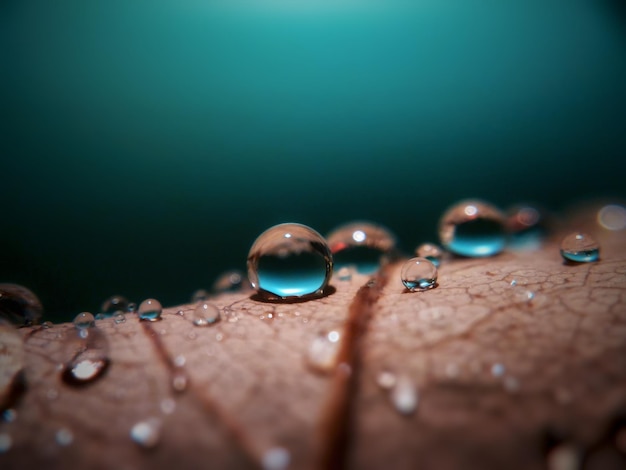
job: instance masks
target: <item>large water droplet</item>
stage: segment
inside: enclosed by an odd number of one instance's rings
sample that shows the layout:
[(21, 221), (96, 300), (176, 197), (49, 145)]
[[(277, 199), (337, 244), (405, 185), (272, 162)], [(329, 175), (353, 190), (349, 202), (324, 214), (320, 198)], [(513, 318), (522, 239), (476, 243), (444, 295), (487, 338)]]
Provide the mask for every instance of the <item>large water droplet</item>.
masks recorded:
[(162, 306), (158, 300), (149, 298), (145, 300), (140, 304), (137, 312), (140, 320), (153, 322), (156, 321), (161, 320)]
[(590, 235), (580, 232), (576, 232), (570, 234), (564, 238), (561, 244), (560, 251), (562, 256), (565, 260), (580, 263), (597, 261), (599, 257), (600, 246)]
[(327, 244), (321, 235), (307, 226), (291, 223), (276, 225), (262, 233), (253, 244), (248, 255), (248, 274), (251, 284), (262, 295), (269, 298), (302, 298), (321, 295), (326, 287), (332, 273), (333, 259)]
[(65, 382), (70, 385), (77, 386), (84, 385), (92, 382), (103, 375), (110, 363), (108, 355), (109, 348), (107, 339), (103, 332), (96, 328), (90, 328), (88, 329), (80, 329), (68, 331), (64, 341), (64, 346), (66, 361), (62, 371), (62, 377)]
[(22, 337), (12, 326), (0, 324), (0, 410), (7, 405), (14, 387), (18, 382), (20, 373), (24, 366), (25, 357)]
[(453, 206), (446, 211), (440, 221), (439, 234), (441, 241), (445, 248), (459, 255), (471, 257), (483, 257), (495, 255), (504, 249), (506, 239), (503, 216), (498, 209), (491, 205), (480, 201), (464, 201)]
[(348, 267), (355, 267), (360, 274), (371, 274), (377, 271), (395, 247), (396, 240), (394, 235), (386, 228), (373, 223), (357, 221), (342, 225), (330, 232), (327, 238), (337, 268)]
[(307, 363), (309, 367), (316, 371), (325, 373), (331, 371), (336, 365), (340, 345), (341, 333), (335, 330), (324, 333), (315, 337), (311, 343), (307, 352)]
[(435, 244), (431, 243), (423, 243), (416, 248), (415, 253), (417, 257), (424, 258), (432, 262), (436, 266), (434, 267), (439, 267), (444, 253), (442, 248)]
[(437, 279), (437, 268), (432, 262), (425, 258), (413, 258), (405, 262), (401, 270), (401, 281), (408, 290), (413, 291), (421, 291), (433, 288), (435, 286)]
[(124, 297), (119, 295), (115, 295), (110, 297), (104, 301), (101, 307), (101, 312), (104, 317), (111, 317), (116, 313), (121, 311), (125, 313), (129, 311), (129, 301)]
[(252, 288), (248, 282), (248, 281), (240, 271), (236, 270), (232, 270), (223, 273), (217, 278), (212, 287), (213, 292), (217, 293), (234, 292)]
[(81, 312), (74, 318), (73, 323), (76, 328), (80, 329), (87, 328), (91, 328), (95, 326), (95, 319), (93, 315), (89, 312)]
[(192, 317), (192, 321), (195, 326), (209, 326), (216, 323), (220, 320), (220, 313), (218, 308), (214, 304), (207, 302), (200, 302), (195, 308)]
[(547, 233), (545, 218), (537, 208), (529, 205), (517, 205), (508, 210), (506, 222), (506, 226), (509, 234), (508, 243), (508, 247), (515, 250), (532, 250), (539, 249)]
[(132, 440), (142, 447), (147, 448), (152, 448), (156, 446), (160, 440), (161, 424), (160, 420), (153, 418), (147, 420), (138, 422), (131, 428), (130, 435)]
[(26, 326), (40, 323), (43, 312), (43, 308), (41, 303), (35, 294), (27, 288), (16, 284), (4, 283), (0, 285), (0, 318), (4, 319), (17, 326)]
[(395, 409), (400, 413), (404, 415), (410, 415), (416, 410), (418, 403), (418, 394), (415, 385), (409, 377), (402, 375), (398, 377), (396, 382), (390, 392), (391, 401)]

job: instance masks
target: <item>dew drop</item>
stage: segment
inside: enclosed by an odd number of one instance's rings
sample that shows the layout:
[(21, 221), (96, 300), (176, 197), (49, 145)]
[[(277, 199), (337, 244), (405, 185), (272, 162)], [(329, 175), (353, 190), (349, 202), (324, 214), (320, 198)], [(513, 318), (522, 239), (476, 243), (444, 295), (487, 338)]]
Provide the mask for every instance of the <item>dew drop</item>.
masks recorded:
[(539, 248), (547, 233), (545, 218), (537, 208), (528, 205), (515, 206), (508, 210), (506, 221), (506, 227), (509, 234), (508, 243), (508, 248), (516, 250), (534, 250)]
[(73, 330), (68, 331), (64, 341), (65, 356), (67, 360), (63, 367), (61, 375), (65, 383), (74, 386), (79, 386), (88, 384), (94, 381), (103, 375), (109, 364), (108, 349), (108, 341), (105, 335), (97, 328)]
[(175, 371), (172, 377), (172, 387), (174, 391), (178, 392), (182, 392), (186, 390), (188, 385), (188, 378), (186, 374), (182, 371)]
[(285, 448), (279, 447), (273, 447), (266, 451), (263, 456), (262, 463), (262, 468), (265, 470), (283, 470), (289, 467), (290, 459), (290, 454)]
[(598, 261), (599, 257), (600, 246), (590, 235), (580, 232), (576, 232), (570, 234), (563, 239), (560, 249), (560, 253), (565, 260), (580, 263)]
[(309, 227), (293, 223), (287, 223), (275, 226), (265, 231), (257, 238), (252, 246), (248, 255), (248, 276), (253, 287), (257, 290), (259, 294), (268, 298), (279, 298), (284, 299), (313, 297), (323, 293), (329, 281), (332, 271), (333, 259), (327, 244), (321, 235)]
[(220, 313), (218, 308), (214, 304), (207, 302), (200, 302), (195, 308), (192, 317), (192, 321), (195, 326), (208, 326), (212, 325), (216, 323), (220, 320)]
[(418, 395), (417, 390), (411, 379), (404, 375), (398, 377), (395, 385), (390, 392), (390, 399), (395, 409), (401, 414), (406, 415), (410, 415), (416, 410), (418, 403)]
[(504, 224), (504, 218), (500, 211), (492, 205), (479, 201), (463, 201), (449, 208), (441, 218), (439, 226), (439, 236), (444, 247), (455, 254), (470, 257), (481, 257), (492, 256), (500, 252), (504, 248), (506, 240)]
[(306, 358), (308, 366), (315, 371), (325, 373), (329, 372), (335, 367), (339, 350), (341, 335), (338, 331), (333, 330), (326, 333), (317, 335), (312, 341), (308, 349)]
[(145, 300), (140, 304), (137, 312), (140, 320), (153, 322), (161, 320), (162, 306), (158, 300), (150, 298)]
[(199, 289), (195, 291), (194, 292), (191, 297), (191, 303), (195, 303), (206, 300), (209, 298), (209, 292), (204, 289)]
[(547, 470), (578, 470), (581, 466), (581, 456), (579, 450), (574, 446), (570, 444), (562, 444), (552, 449), (547, 456)]
[(54, 324), (51, 322), (49, 321), (45, 321), (41, 326), (42, 329), (50, 329), (54, 327)]
[(126, 318), (125, 314), (121, 312), (117, 312), (113, 317), (115, 325), (116, 324), (120, 324), (126, 322)]
[(60, 428), (55, 435), (55, 439), (57, 443), (61, 446), (68, 446), (72, 444), (74, 439), (74, 436), (71, 430), (67, 428)]
[(401, 281), (408, 290), (413, 291), (421, 291), (431, 289), (436, 285), (437, 277), (437, 268), (433, 263), (425, 258), (413, 258), (405, 262), (401, 270)]
[(173, 362), (176, 367), (184, 367), (186, 363), (186, 358), (184, 355), (180, 354), (175, 357)]
[(383, 389), (388, 390), (392, 389), (395, 385), (397, 381), (395, 374), (389, 371), (381, 371), (376, 378), (376, 384)]
[(138, 422), (131, 428), (130, 435), (132, 440), (142, 447), (147, 448), (152, 448), (156, 446), (160, 439), (161, 424), (159, 420), (155, 418), (152, 418), (147, 420)]
[(129, 302), (127, 310), (128, 313), (133, 313), (135, 312), (137, 308), (137, 304), (133, 302)]
[(129, 301), (124, 297), (119, 295), (115, 295), (110, 297), (104, 301), (101, 307), (101, 312), (105, 317), (112, 317), (116, 313), (120, 311), (123, 312), (129, 312)]
[(358, 221), (342, 225), (331, 231), (327, 237), (331, 252), (333, 253), (336, 268), (349, 267), (354, 267), (359, 274), (374, 274), (391, 253), (395, 246), (396, 242), (395, 236), (385, 227), (369, 222)]
[(16, 386), (19, 382), (20, 373), (24, 366), (25, 356), (22, 336), (12, 326), (0, 324), (0, 406), (6, 402)]
[(90, 328), (95, 327), (95, 319), (93, 315), (89, 312), (84, 312), (77, 314), (73, 321), (74, 326), (78, 329)]
[(11, 437), (8, 433), (0, 433), (0, 454), (5, 453), (11, 449), (13, 442), (12, 438)]
[(212, 287), (213, 292), (217, 293), (234, 292), (250, 289), (251, 287), (248, 281), (244, 276), (243, 273), (237, 270), (231, 270), (222, 274), (217, 278)]
[(0, 318), (5, 320), (16, 326), (27, 326), (40, 323), (43, 312), (42, 304), (34, 293), (25, 287), (20, 285), (7, 283), (2, 283), (0, 286)]
[(432, 262), (437, 268), (439, 267), (444, 253), (442, 248), (435, 244), (431, 243), (423, 243), (416, 248), (415, 253), (417, 257), (424, 258)]

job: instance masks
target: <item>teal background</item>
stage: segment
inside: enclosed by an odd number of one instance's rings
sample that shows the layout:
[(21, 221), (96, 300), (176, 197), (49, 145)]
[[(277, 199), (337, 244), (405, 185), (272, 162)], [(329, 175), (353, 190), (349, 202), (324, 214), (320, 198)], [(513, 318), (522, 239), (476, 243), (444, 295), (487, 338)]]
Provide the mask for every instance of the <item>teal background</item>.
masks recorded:
[(555, 209), (579, 199), (594, 196), (625, 197), (626, 143), (626, 40), (623, 3), (593, 0), (480, 0), (359, 1), (96, 1), (3, 0), (0, 4), (0, 150), (2, 159), (0, 281), (20, 282), (36, 291), (53, 319), (66, 319), (83, 310), (95, 311), (106, 297), (117, 292), (137, 301), (154, 295), (166, 305), (186, 302), (194, 289), (208, 286), (224, 268), (244, 268), (247, 251), (257, 235), (273, 224), (288, 221), (302, 222), (324, 233), (343, 221), (364, 218), (381, 222), (396, 232), (406, 249), (434, 236), (438, 217), (448, 205), (463, 197), (481, 197), (501, 205), (530, 200)]

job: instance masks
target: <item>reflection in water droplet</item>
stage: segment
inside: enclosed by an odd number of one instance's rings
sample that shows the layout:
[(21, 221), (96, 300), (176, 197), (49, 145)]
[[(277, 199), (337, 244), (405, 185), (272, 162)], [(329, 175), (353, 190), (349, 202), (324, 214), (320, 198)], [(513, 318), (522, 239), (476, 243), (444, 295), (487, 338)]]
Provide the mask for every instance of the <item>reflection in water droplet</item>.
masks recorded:
[(22, 336), (11, 326), (7, 324), (0, 324), (0, 405), (4, 404), (14, 389), (19, 380), (19, 376), (24, 366), (25, 356)]
[(626, 208), (620, 205), (614, 204), (610, 204), (601, 208), (597, 216), (598, 223), (607, 230), (617, 231), (626, 229)]
[(395, 409), (401, 414), (406, 415), (410, 415), (416, 410), (418, 402), (418, 395), (417, 390), (411, 379), (403, 375), (398, 377), (395, 385), (390, 392), (391, 401)]
[(248, 274), (251, 284), (260, 294), (270, 298), (303, 298), (322, 294), (328, 283), (332, 270), (333, 262), (331, 253), (324, 239), (315, 231), (307, 226), (291, 223), (276, 225), (265, 231), (257, 238), (252, 246), (248, 255)]
[(124, 313), (120, 312), (117, 312), (113, 317), (115, 325), (116, 324), (120, 324), (126, 322), (126, 317)]
[(353, 266), (360, 274), (374, 274), (391, 253), (396, 243), (395, 236), (385, 227), (369, 222), (358, 221), (342, 225), (331, 231), (327, 237), (329, 245), (334, 257), (335, 267), (340, 268)]
[(89, 312), (84, 312), (77, 314), (73, 321), (74, 326), (79, 329), (95, 327), (95, 319), (93, 315)]
[(110, 297), (104, 301), (101, 307), (101, 312), (105, 318), (112, 316), (119, 311), (124, 312), (128, 312), (129, 302), (125, 297), (119, 295), (115, 295)]
[(204, 289), (199, 289), (195, 291), (194, 292), (191, 297), (191, 303), (195, 303), (206, 300), (209, 298), (209, 292)]
[(262, 466), (263, 470), (283, 470), (287, 468), (290, 462), (290, 454), (285, 448), (279, 447), (273, 447), (265, 452), (263, 456), (262, 462)]
[(8, 433), (0, 433), (0, 454), (8, 451), (12, 448), (13, 441), (11, 437)]
[(237, 270), (232, 270), (224, 273), (217, 278), (212, 287), (214, 293), (235, 292), (252, 288), (241, 272)]
[(150, 418), (150, 419), (136, 423), (131, 429), (130, 434), (132, 440), (142, 447), (147, 448), (152, 448), (156, 446), (160, 440), (161, 422), (155, 418)]
[(439, 267), (444, 253), (442, 248), (435, 244), (431, 243), (423, 243), (416, 248), (415, 253), (417, 257), (424, 258), (432, 262), (436, 266), (434, 267)]
[(570, 234), (564, 238), (561, 244), (560, 251), (562, 256), (565, 260), (580, 263), (598, 261), (599, 257), (600, 245), (589, 235), (584, 233), (576, 232)]
[(158, 300), (154, 299), (145, 299), (140, 305), (137, 312), (140, 320), (153, 322), (161, 320), (162, 306)]
[(2, 412), (2, 421), (7, 422), (14, 422), (17, 417), (17, 413), (14, 409), (10, 408), (8, 408)]
[(544, 217), (538, 209), (529, 205), (519, 205), (511, 208), (507, 213), (506, 226), (509, 234), (508, 243), (509, 248), (515, 250), (534, 250), (539, 249), (547, 233)]
[(212, 325), (216, 323), (220, 320), (220, 313), (218, 308), (214, 304), (207, 302), (200, 302), (195, 308), (192, 317), (192, 321), (195, 326), (208, 326)]
[(67, 428), (60, 428), (55, 435), (55, 439), (57, 443), (61, 446), (66, 446), (71, 445), (74, 439), (74, 436), (71, 430)]
[(108, 341), (105, 335), (98, 328), (88, 328), (90, 329), (69, 330), (64, 340), (64, 349), (66, 360), (62, 373), (62, 378), (68, 385), (79, 386), (89, 383), (102, 376), (109, 364), (108, 349)]
[(0, 286), (0, 318), (5, 320), (16, 326), (26, 326), (40, 323), (43, 312), (43, 308), (40, 301), (34, 293), (25, 287), (20, 285), (7, 283), (2, 283)]
[(424, 258), (413, 258), (405, 262), (401, 270), (401, 281), (408, 290), (413, 291), (421, 291), (430, 289), (435, 286), (437, 279), (437, 268), (432, 262)]
[(506, 241), (503, 216), (498, 209), (491, 205), (480, 201), (464, 201), (449, 208), (441, 218), (439, 228), (439, 236), (444, 247), (456, 254), (471, 257), (481, 257), (492, 256), (502, 251)]
[(389, 371), (381, 371), (377, 376), (376, 381), (379, 386), (384, 389), (388, 390), (395, 386), (397, 380), (395, 374)]
[(311, 343), (307, 352), (307, 363), (309, 367), (316, 371), (325, 373), (330, 371), (335, 367), (339, 350), (341, 335), (338, 331), (333, 330), (329, 332), (316, 336)]
[(578, 449), (574, 446), (570, 444), (562, 444), (552, 449), (548, 454), (546, 464), (548, 470), (577, 470), (581, 468), (581, 455)]

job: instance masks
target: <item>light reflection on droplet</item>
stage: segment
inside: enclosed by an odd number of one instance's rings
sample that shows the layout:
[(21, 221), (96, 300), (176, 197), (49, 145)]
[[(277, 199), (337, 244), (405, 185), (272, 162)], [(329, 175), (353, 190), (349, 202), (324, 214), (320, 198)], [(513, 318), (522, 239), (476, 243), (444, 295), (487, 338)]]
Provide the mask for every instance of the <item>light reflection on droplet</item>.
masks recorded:
[(415, 412), (418, 404), (418, 392), (412, 380), (408, 376), (402, 375), (397, 378), (395, 386), (390, 390), (390, 398), (394, 407), (400, 414), (409, 415)]
[(395, 374), (389, 371), (382, 371), (377, 375), (376, 380), (378, 386), (386, 390), (388, 390), (395, 386), (397, 380)]
[(306, 358), (308, 366), (312, 369), (319, 372), (330, 372), (336, 364), (339, 349), (340, 333), (334, 330), (324, 334), (317, 335), (312, 341), (308, 349)]
[(156, 446), (160, 439), (160, 430), (161, 424), (159, 420), (155, 418), (153, 418), (136, 423), (131, 429), (130, 434), (132, 440), (142, 447), (147, 448), (151, 448)]
[(615, 231), (624, 230), (626, 227), (626, 208), (620, 205), (614, 204), (609, 204), (600, 209), (597, 216), (598, 223), (607, 230)]
[(290, 454), (285, 448), (281, 447), (273, 447), (265, 452), (263, 456), (262, 463), (262, 468), (265, 470), (283, 470), (287, 468), (290, 462)]

